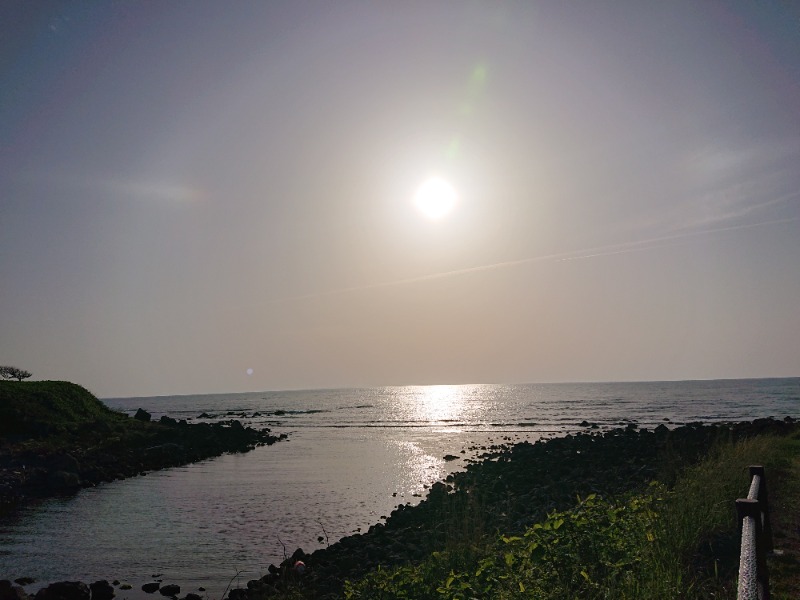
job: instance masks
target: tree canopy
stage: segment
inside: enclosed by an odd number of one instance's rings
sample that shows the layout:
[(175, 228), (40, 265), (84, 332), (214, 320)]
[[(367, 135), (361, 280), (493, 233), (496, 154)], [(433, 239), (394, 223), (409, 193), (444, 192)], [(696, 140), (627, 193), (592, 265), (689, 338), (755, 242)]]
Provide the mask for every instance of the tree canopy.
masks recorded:
[(7, 379), (15, 379), (21, 381), (32, 376), (32, 373), (12, 366), (0, 366), (0, 377)]

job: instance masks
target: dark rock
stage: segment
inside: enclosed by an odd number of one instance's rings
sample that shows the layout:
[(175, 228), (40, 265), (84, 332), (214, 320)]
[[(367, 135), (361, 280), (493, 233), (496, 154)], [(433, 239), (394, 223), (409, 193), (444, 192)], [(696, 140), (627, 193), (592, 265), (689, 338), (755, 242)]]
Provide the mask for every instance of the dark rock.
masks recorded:
[(193, 593), (187, 593), (184, 599), (182, 600), (202, 600), (202, 598), (200, 595)]
[(115, 595), (114, 587), (106, 580), (99, 580), (89, 585), (92, 600), (111, 600)]
[(174, 443), (166, 443), (150, 447), (145, 450), (146, 455), (150, 458), (154, 458), (167, 459), (177, 457), (182, 453), (184, 449), (181, 445)]
[(142, 421), (149, 422), (153, 416), (151, 414), (141, 408), (139, 408), (135, 414), (133, 418)]
[(166, 415), (163, 415), (159, 420), (161, 424), (169, 426), (173, 426), (173, 427), (178, 425), (178, 421), (177, 420)]
[(450, 454), (448, 454), (443, 457), (443, 460), (448, 461), (448, 462), (451, 461), (458, 459), (458, 457)]
[(132, 588), (132, 586), (131, 585), (127, 583), (124, 583), (120, 585), (120, 589), (123, 590), (131, 590)]
[(161, 595), (166, 596), (176, 596), (180, 593), (180, 589), (181, 589), (179, 585), (171, 584), (167, 584), (169, 585), (162, 586), (159, 591)]
[(20, 585), (12, 586), (10, 581), (6, 580), (0, 580), (0, 600), (28, 600), (31, 598)]
[(74, 473), (78, 473), (80, 469), (80, 466), (76, 458), (69, 454), (64, 454), (58, 456), (51, 461), (50, 466), (53, 470), (69, 472)]
[(47, 476), (47, 483), (48, 487), (54, 490), (75, 490), (81, 487), (81, 481), (77, 473), (58, 470), (50, 472)]
[(151, 594), (157, 591), (160, 587), (160, 583), (156, 582), (146, 583), (146, 584), (142, 585), (141, 589), (146, 593)]
[(228, 596), (228, 600), (248, 600), (248, 591), (245, 589), (238, 588), (230, 590)]
[(15, 578), (14, 582), (21, 586), (25, 586), (36, 582), (35, 581), (34, 579), (29, 577), (21, 577), (16, 579)]
[(297, 548), (294, 552), (291, 557), (291, 561), (292, 565), (298, 561), (303, 561), (307, 560), (308, 556), (301, 548)]
[(38, 591), (35, 597), (36, 600), (90, 600), (90, 591), (86, 584), (79, 582), (72, 582), (66, 581), (51, 584), (45, 588)]

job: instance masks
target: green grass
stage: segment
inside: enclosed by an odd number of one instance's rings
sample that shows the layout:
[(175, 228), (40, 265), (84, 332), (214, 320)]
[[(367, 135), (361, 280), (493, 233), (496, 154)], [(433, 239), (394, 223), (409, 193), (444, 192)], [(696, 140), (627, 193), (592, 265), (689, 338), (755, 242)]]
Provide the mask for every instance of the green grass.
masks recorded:
[(98, 422), (115, 423), (126, 417), (110, 409), (84, 388), (74, 383), (59, 381), (18, 382), (0, 381), (0, 435), (38, 435), (62, 432), (85, 424)]
[[(671, 488), (653, 481), (647, 489), (615, 498), (603, 498), (593, 495), (580, 500), (569, 510), (550, 513), (546, 519), (527, 528), (521, 535), (504, 535), (449, 544), (447, 550), (433, 553), (421, 563), (372, 572), (360, 580), (345, 584), (346, 599), (387, 599), (402, 598), (429, 599), (510, 598), (673, 599), (735, 598), (739, 540), (733, 500), (746, 496), (749, 485), (748, 464), (764, 464), (768, 475), (784, 471), (799, 452), (795, 441), (766, 434), (735, 443), (722, 440), (711, 451), (705, 460), (680, 472)], [(468, 520), (470, 529), (475, 530), (474, 518)]]
[(769, 483), (777, 481), (780, 485), (770, 485), (770, 501), (772, 508), (772, 523), (774, 535), (774, 545), (777, 552), (772, 556), (768, 556), (771, 598), (775, 600), (795, 600), (800, 597), (800, 433), (794, 435), (792, 439), (788, 440), (786, 465), (766, 475)]

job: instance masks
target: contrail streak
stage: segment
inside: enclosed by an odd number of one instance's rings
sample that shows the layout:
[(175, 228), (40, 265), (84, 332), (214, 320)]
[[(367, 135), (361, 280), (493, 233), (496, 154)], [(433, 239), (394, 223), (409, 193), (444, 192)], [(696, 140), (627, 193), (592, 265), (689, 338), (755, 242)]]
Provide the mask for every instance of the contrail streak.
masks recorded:
[(560, 261), (578, 260), (653, 249), (670, 246), (660, 242), (668, 242), (677, 240), (730, 231), (740, 230), (770, 225), (781, 224), (798, 220), (798, 216), (775, 220), (692, 231), (642, 240), (601, 247), (580, 252), (573, 252), (568, 256), (556, 259)]
[(655, 249), (667, 246), (666, 242), (724, 232), (785, 223), (798, 220), (799, 216), (769, 221), (694, 231), (628, 242), (569, 252), (550, 254), (454, 270), (409, 278), (337, 289), (286, 298), (281, 301), (292, 301), (332, 296), (361, 291), (394, 287), (481, 272), (547, 261), (565, 261), (580, 260)]

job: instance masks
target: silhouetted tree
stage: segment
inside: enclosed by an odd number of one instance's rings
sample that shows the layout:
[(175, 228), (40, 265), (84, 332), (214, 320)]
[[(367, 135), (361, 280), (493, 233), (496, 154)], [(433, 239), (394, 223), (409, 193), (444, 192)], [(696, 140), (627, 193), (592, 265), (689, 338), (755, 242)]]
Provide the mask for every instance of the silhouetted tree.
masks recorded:
[(21, 381), (32, 376), (30, 372), (11, 366), (0, 366), (0, 377), (7, 379), (16, 379), (19, 381)]

